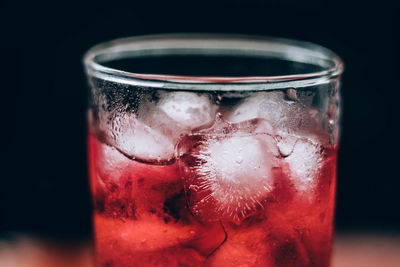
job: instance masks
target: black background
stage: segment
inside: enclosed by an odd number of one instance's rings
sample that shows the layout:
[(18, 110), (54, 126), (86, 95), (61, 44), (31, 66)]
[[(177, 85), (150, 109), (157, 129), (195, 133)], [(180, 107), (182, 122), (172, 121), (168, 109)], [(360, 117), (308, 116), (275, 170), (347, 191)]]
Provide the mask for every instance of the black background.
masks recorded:
[(18, 2), (12, 6), (1, 4), (2, 54), (1, 94), (2, 125), (3, 139), (1, 151), (3, 155), (0, 190), (0, 233), (23, 232), (56, 237), (86, 238), (91, 234), (90, 201), (86, 170), (85, 113), (87, 88), (81, 61), (83, 53), (94, 44), (115, 38), (134, 35), (173, 32), (217, 32), (268, 35), (311, 41), (332, 49), (342, 57), (346, 65), (342, 86), (343, 104), (342, 138), (340, 151), (336, 221), (337, 230), (400, 231), (400, 195), (398, 123), (400, 99), (398, 53), (399, 21), (395, 6), (388, 2), (295, 0), (267, 1), (255, 0), (207, 1), (150, 1), (124, 3), (99, 1), (75, 3), (71, 2), (34, 3), (28, 4)]

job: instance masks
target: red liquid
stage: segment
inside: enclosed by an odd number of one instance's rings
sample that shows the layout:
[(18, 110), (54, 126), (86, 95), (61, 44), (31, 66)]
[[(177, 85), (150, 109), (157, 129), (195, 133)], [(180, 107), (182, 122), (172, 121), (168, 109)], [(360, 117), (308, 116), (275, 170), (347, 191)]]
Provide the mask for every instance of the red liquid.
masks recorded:
[[(219, 216), (215, 200), (201, 202), (207, 195), (206, 190), (193, 190), (193, 186), (200, 186), (201, 180), (191, 172), (193, 166), (200, 163), (190, 154), (182, 155), (181, 160), (168, 165), (155, 165), (139, 162), (129, 159), (113, 148), (101, 142), (93, 135), (89, 135), (89, 148), (90, 176), (95, 208), (94, 214), (95, 248), (97, 266), (229, 266), (297, 267), (306, 266), (329, 266), (331, 247), (335, 189), (336, 163), (336, 147), (322, 148), (321, 157), (315, 187), (308, 193), (300, 192), (291, 179), (292, 172), (285, 163), (273, 168), (273, 181), (270, 188), (258, 200), (245, 209), (246, 199), (241, 202), (241, 207), (225, 206)], [(186, 143), (196, 148), (196, 138), (188, 138)], [(235, 199), (240, 196), (232, 194)]]

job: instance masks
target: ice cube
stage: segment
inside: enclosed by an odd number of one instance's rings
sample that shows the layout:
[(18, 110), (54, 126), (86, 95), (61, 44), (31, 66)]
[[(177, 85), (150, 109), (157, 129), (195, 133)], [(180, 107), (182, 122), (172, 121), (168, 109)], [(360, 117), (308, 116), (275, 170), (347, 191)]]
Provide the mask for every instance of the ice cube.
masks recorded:
[(256, 93), (246, 98), (239, 103), (237, 107), (233, 110), (228, 119), (233, 122), (239, 122), (256, 118), (264, 118), (275, 125), (283, 119), (285, 119), (284, 117), (286, 109), (288, 109), (292, 102), (287, 102), (284, 100), (284, 96), (283, 92), (279, 91), (274, 91), (270, 92), (262, 92)]
[(318, 174), (320, 170), (321, 166), (322, 159), (321, 152), (321, 147), (317, 144), (310, 140), (303, 138), (299, 138), (293, 143), (293, 139), (289, 142), (293, 144), (292, 152), (284, 159), (287, 162), (290, 169), (290, 173), (289, 176), (296, 190), (300, 195), (309, 199), (312, 199), (315, 194), (313, 194), (316, 188), (318, 180)]
[(91, 136), (89, 140), (90, 148), (89, 146), (91, 164), (91, 168), (94, 168), (91, 172), (92, 175), (96, 174), (95, 180), (96, 180), (103, 185), (111, 183), (118, 184), (125, 171), (128, 167), (132, 160), (130, 160), (114, 148), (114, 147), (101, 142), (95, 137)]
[(182, 204), (184, 201), (183, 184), (178, 171), (177, 164), (168, 164), (154, 165), (131, 160), (122, 154), (114, 147), (99, 141), (96, 137), (90, 136), (89, 142), (90, 162), (92, 185), (94, 187), (95, 197), (104, 198), (106, 213), (115, 216), (133, 217), (131, 206), (135, 206), (135, 211), (139, 214), (150, 209), (157, 211), (163, 208), (163, 203), (169, 199), (181, 193), (182, 197)]
[(180, 155), (180, 160), (181, 171), (185, 181), (189, 204), (193, 214), (207, 221), (220, 220), (226, 220), (238, 223), (264, 207), (263, 202), (272, 190), (274, 185), (273, 169), (277, 159), (273, 152), (277, 149), (273, 138), (267, 134), (254, 132), (257, 127), (257, 120), (239, 124), (231, 124), (219, 118), (210, 129), (203, 130), (183, 138), (178, 150), (183, 151)]
[(124, 113), (126, 114), (120, 114), (112, 120), (112, 129), (110, 134), (111, 136), (112, 144), (121, 152), (127, 156), (140, 161), (149, 162), (167, 162), (173, 160), (174, 152), (174, 140), (169, 138), (158, 130), (153, 128), (137, 119), (136, 115)]
[(265, 93), (257, 93), (258, 98), (255, 96), (249, 97), (240, 102), (240, 104), (229, 114), (228, 119), (230, 121), (234, 123), (236, 123), (248, 120), (254, 119), (259, 117), (259, 107), (261, 104), (265, 95)]
[(157, 105), (163, 111), (173, 120), (181, 125), (186, 128), (193, 129), (206, 125), (210, 125), (213, 121), (216, 113), (216, 105), (212, 104), (210, 97), (208, 95), (189, 92), (171, 92), (169, 93), (164, 93), (160, 95), (160, 99)]
[(228, 116), (228, 120), (232, 122), (239, 122), (256, 118), (262, 118), (269, 122), (274, 133), (280, 135), (290, 133), (295, 133), (310, 137), (320, 137), (322, 124), (320, 120), (318, 111), (310, 107), (309, 99), (304, 97), (300, 99), (294, 89), (289, 89), (285, 91), (279, 91), (261, 92), (253, 94), (251, 96), (244, 99), (236, 106)]

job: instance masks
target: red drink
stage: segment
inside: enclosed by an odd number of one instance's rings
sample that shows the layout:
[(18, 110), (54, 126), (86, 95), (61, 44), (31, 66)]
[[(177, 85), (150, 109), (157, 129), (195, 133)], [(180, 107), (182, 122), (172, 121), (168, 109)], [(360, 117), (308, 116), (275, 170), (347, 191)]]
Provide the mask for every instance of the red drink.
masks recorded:
[(111, 267), (143, 266), (174, 267), (328, 267), (330, 263), (335, 195), (336, 160), (339, 128), (339, 82), (343, 66), (341, 60), (331, 51), (310, 43), (270, 38), (250, 38), (227, 36), (171, 35), (130, 38), (117, 40), (94, 47), (85, 55), (85, 66), (91, 90), (89, 97), (89, 132), (88, 141), (91, 188), (94, 204), (94, 230), (96, 266)]
[[(284, 144), (280, 144), (279, 136), (273, 136), (259, 130), (260, 120), (251, 120), (237, 124), (229, 123), (218, 117), (215, 125), (210, 128), (193, 132), (181, 138), (177, 151), (180, 158), (162, 165), (130, 159), (113, 147), (101, 142), (93, 133), (89, 135), (90, 171), (95, 207), (94, 218), (96, 253), (99, 266), (295, 266), (329, 266), (331, 246), (335, 188), (336, 146), (321, 146), (305, 138), (298, 138), (289, 144), (291, 151), (284, 153)], [(302, 168), (302, 163), (308, 168), (315, 159), (315, 170)], [(266, 149), (258, 151), (257, 145)], [(244, 169), (235, 165), (242, 163)]]

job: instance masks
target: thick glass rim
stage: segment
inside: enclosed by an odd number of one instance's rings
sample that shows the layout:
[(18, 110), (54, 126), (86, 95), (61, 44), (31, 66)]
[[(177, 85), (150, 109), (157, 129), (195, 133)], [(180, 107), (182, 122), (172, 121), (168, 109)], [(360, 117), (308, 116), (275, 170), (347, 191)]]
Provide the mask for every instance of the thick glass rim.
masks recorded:
[[(266, 90), (284, 88), (295, 88), (312, 86), (327, 83), (333, 78), (341, 75), (344, 69), (344, 64), (340, 57), (330, 50), (314, 43), (280, 38), (245, 35), (205, 34), (163, 34), (161, 35), (152, 35), (131, 37), (112, 40), (95, 46), (88, 50), (84, 56), (83, 61), (87, 75), (93, 77), (112, 82), (129, 85), (169, 89), (196, 90), (217, 90), (221, 91)], [(219, 76), (203, 76), (169, 75), (129, 72), (105, 66), (103, 63), (113, 60), (148, 55), (241, 55), (282, 59), (290, 61), (310, 64), (320, 67), (320, 71), (297, 74), (266, 76), (237, 76), (233, 77)]]

